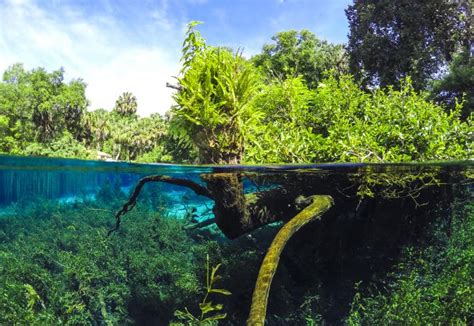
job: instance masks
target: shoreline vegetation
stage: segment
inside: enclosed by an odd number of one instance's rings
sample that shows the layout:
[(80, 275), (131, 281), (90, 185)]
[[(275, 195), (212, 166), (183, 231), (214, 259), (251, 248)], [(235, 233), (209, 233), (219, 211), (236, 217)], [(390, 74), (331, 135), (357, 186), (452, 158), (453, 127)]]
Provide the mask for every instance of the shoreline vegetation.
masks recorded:
[[(20, 203), (0, 216), (0, 324), (79, 325), (212, 325), (217, 324), (296, 325), (472, 324), (474, 320), (474, 215), (471, 168), (437, 169), (400, 173), (396, 166), (380, 173), (370, 170), (352, 174), (247, 176), (237, 173), (203, 173), (194, 179), (160, 175), (142, 176), (127, 195), (118, 187), (104, 183), (95, 197), (67, 204), (39, 197)], [(199, 31), (200, 22), (189, 22), (182, 48), (181, 70), (173, 86), (175, 104), (165, 115), (137, 116), (138, 98), (126, 91), (117, 100), (114, 108), (90, 110), (82, 78), (64, 81), (64, 68), (50, 72), (42, 68), (28, 70), (20, 63), (6, 69), (0, 87), (0, 154), (149, 162), (228, 165), (302, 163), (400, 163), (442, 161), (467, 161), (473, 159), (473, 105), (474, 75), (469, 4), (442, 0), (404, 4), (356, 0), (346, 10), (350, 28), (348, 45), (330, 44), (306, 30), (279, 32), (253, 58), (245, 58), (241, 51), (208, 44)], [(213, 224), (191, 227), (182, 219), (165, 216), (166, 204), (160, 197), (165, 183), (187, 188), (213, 201)], [(268, 248), (254, 296), (260, 298), (254, 306), (251, 296), (260, 265)], [(256, 192), (245, 193), (245, 178), (255, 180)], [(126, 212), (127, 223), (120, 223)], [(110, 229), (115, 215), (116, 226)]]
[[(86, 82), (80, 78), (65, 82), (63, 68), (50, 72), (42, 68), (28, 70), (21, 64), (12, 65), (3, 74), (0, 90), (0, 153), (9, 154), (143, 162), (221, 164), (237, 163), (248, 164), (348, 162), (419, 162), (437, 160), (461, 160), (472, 159), (474, 60), (463, 42), (464, 29), (445, 31), (460, 40), (451, 46), (450, 60), (438, 53), (428, 69), (449, 67), (448, 72), (435, 78), (422, 69), (408, 68), (402, 73), (392, 71), (386, 66), (374, 71), (367, 53), (353, 42), (367, 42), (357, 24), (352, 25), (348, 47), (321, 40), (307, 30), (278, 32), (269, 44), (264, 45), (261, 53), (247, 60), (238, 50), (208, 45), (197, 29), (199, 22), (191, 22), (183, 42), (182, 67), (176, 85), (166, 84), (176, 90), (174, 97), (176, 104), (163, 117), (156, 113), (146, 117), (137, 116), (138, 100), (131, 92), (124, 92), (117, 100), (114, 108), (90, 108), (85, 94)], [(384, 82), (376, 83), (379, 75), (384, 77)], [(351, 20), (356, 18), (356, 13), (350, 11)], [(393, 55), (392, 60), (407, 60)], [(352, 11), (363, 4), (354, 4)]]

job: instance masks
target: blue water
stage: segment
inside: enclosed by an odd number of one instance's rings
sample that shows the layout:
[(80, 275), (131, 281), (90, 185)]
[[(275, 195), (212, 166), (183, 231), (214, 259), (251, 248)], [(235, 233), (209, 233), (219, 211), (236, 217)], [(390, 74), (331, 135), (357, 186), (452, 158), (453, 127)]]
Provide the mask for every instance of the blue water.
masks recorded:
[[(135, 184), (140, 178), (149, 175), (164, 175), (192, 180), (202, 184), (199, 176), (203, 174), (218, 173), (237, 173), (251, 176), (257, 174), (261, 176), (296, 175), (300, 174), (307, 175), (341, 174), (382, 173), (396, 169), (397, 173), (417, 173), (421, 171), (436, 171), (441, 169), (449, 173), (450, 170), (463, 171), (472, 171), (474, 167), (474, 162), (470, 161), (399, 164), (368, 164), (360, 163), (326, 164), (270, 165), (234, 165), (224, 166), (202, 165), (144, 164), (124, 162), (113, 162), (35, 157), (23, 157), (0, 155), (0, 212), (7, 209), (11, 204), (27, 201), (36, 198), (53, 199), (65, 204), (95, 199), (97, 193), (105, 184), (112, 185), (128, 195)], [(212, 202), (208, 199), (197, 196), (191, 191), (183, 187), (166, 184), (161, 184), (161, 192), (166, 202), (166, 215), (178, 218), (183, 217), (190, 209), (195, 208), (198, 216), (204, 219), (211, 217)], [(272, 187), (272, 184), (257, 184), (249, 178), (244, 178), (244, 191), (247, 193)], [(278, 177), (271, 179), (278, 184)]]
[[(343, 174), (366, 173), (382, 173), (395, 170), (400, 173), (416, 173), (420, 171), (436, 171), (441, 169), (447, 172), (451, 170), (473, 171), (474, 167), (474, 161), (461, 161), (397, 164), (340, 163), (334, 164), (265, 165), (234, 165), (224, 166), (202, 165), (146, 164), (123, 162), (113, 162), (35, 157), (23, 157), (0, 155), (0, 205), (26, 199), (30, 196), (43, 196), (47, 198), (79, 197), (85, 193), (94, 193), (100, 185), (106, 182), (118, 183), (125, 192), (139, 179), (144, 176), (156, 174), (174, 176), (199, 181), (199, 174), (220, 173), (232, 173), (268, 175), (289, 174), (312, 174), (339, 173)], [(182, 187), (169, 186), (170, 191), (177, 191), (171, 197), (184, 195)], [(245, 188), (249, 191), (256, 185), (247, 179), (245, 183)]]

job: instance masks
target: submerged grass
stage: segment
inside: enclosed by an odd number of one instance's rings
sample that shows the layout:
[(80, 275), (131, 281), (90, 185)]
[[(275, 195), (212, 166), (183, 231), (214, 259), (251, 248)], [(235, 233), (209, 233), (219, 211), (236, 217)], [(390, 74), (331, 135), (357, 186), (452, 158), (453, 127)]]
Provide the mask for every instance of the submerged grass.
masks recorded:
[(0, 278), (3, 285), (0, 290), (0, 324), (60, 324), (79, 325), (102, 324), (127, 324), (147, 319), (162, 324), (172, 319), (175, 308), (191, 303), (200, 290), (198, 275), (199, 258), (208, 250), (206, 242), (195, 243), (182, 232), (180, 222), (172, 219), (160, 219), (157, 214), (134, 212), (135, 223), (122, 230), (119, 237), (105, 238), (111, 214), (85, 205), (74, 208), (62, 208), (52, 205), (43, 205), (33, 208), (23, 216), (2, 217), (3, 232), (0, 247)]

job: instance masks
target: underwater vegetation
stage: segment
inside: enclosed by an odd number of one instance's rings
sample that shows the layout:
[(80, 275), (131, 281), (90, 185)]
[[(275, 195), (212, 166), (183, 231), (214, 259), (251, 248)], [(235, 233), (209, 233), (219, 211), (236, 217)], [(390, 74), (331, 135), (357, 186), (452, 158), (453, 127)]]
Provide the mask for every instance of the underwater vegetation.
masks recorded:
[[(188, 228), (189, 221), (169, 215), (164, 189), (159, 184), (147, 185), (138, 199), (135, 207), (124, 216), (121, 226), (110, 236), (106, 236), (114, 221), (114, 215), (127, 200), (127, 196), (118, 185), (104, 183), (93, 200), (86, 196), (81, 201), (61, 203), (57, 200), (36, 198), (19, 202), (0, 215), (0, 325), (197, 325), (201, 324), (244, 325), (247, 320), (257, 276), (266, 252), (282, 224), (274, 223), (229, 241), (215, 225), (192, 229)], [(347, 191), (335, 197), (335, 206), (321, 217), (320, 221), (308, 224), (291, 238), (281, 256), (268, 297), (265, 325), (285, 325), (462, 324), (470, 324), (474, 319), (474, 206), (470, 185), (453, 185), (440, 180), (437, 185), (421, 188), (415, 199), (409, 196), (389, 197), (395, 191), (372, 186), (363, 199), (356, 195), (361, 189), (354, 187), (350, 198)], [(280, 174), (261, 177), (274, 182), (279, 178), (300, 189), (304, 185), (311, 192), (325, 185), (310, 181), (312, 176), (302, 173)], [(373, 173), (365, 176), (369, 184), (382, 174)]]
[(425, 325), (429, 324), (448, 325), (470, 325), (474, 320), (474, 205), (471, 198), (471, 203), (457, 204), (452, 216), (451, 225), (443, 224), (443, 221), (437, 221), (432, 225), (430, 241), (421, 248), (413, 247), (404, 248), (403, 257), (401, 261), (382, 284), (376, 287), (372, 285), (359, 289), (354, 298), (348, 321), (349, 325), (399, 324), (410, 325)]

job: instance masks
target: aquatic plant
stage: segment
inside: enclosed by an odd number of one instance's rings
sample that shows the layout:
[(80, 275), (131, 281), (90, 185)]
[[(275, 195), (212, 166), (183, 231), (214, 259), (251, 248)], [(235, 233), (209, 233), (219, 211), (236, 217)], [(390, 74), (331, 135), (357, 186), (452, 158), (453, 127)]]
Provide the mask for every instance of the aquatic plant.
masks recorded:
[[(209, 259), (209, 255), (206, 255), (206, 288), (205, 294), (202, 300), (199, 304), (199, 308), (201, 312), (200, 316), (195, 316), (185, 307), (184, 311), (180, 310), (176, 310), (174, 314), (178, 319), (192, 325), (207, 325), (226, 318), (227, 313), (219, 313), (224, 308), (222, 304), (215, 304), (208, 298), (212, 293), (230, 296), (231, 292), (222, 288), (215, 288), (213, 287), (216, 282), (222, 279), (220, 275), (217, 274), (219, 267), (220, 269), (221, 263), (215, 266), (210, 269)], [(213, 313), (212, 316), (208, 314)]]
[(0, 242), (0, 324), (45, 324), (88, 325), (93, 323), (125, 325), (146, 320), (159, 324), (164, 324), (171, 320), (174, 312), (178, 307), (190, 304), (196, 300), (199, 291), (197, 266), (195, 260), (205, 252), (215, 252), (205, 243), (195, 243), (182, 229), (182, 222), (172, 219), (159, 219), (155, 213), (149, 214), (147, 210), (139, 210), (133, 213), (136, 223), (132, 228), (125, 227), (120, 230), (122, 236), (120, 240), (105, 237), (109, 218), (112, 213), (103, 206), (94, 206), (78, 204), (73, 207), (62, 207), (43, 203), (37, 210), (20, 208), (22, 215), (0, 216), (0, 224), (4, 234)]
[[(436, 223), (431, 230), (433, 238), (430, 245), (422, 249), (411, 247), (405, 248), (404, 257), (381, 287), (359, 283), (356, 286), (356, 292), (347, 321), (348, 325), (413, 324), (468, 325), (474, 320), (474, 291), (472, 286), (474, 282), (474, 204), (458, 202), (453, 206), (454, 212), (452, 226)], [(449, 235), (441, 231), (444, 228), (451, 228)]]
[[(256, 229), (250, 234), (228, 242), (217, 232), (199, 228), (187, 233), (185, 221), (165, 217), (162, 208), (155, 206), (154, 192), (167, 191), (159, 187), (136, 202), (136, 207), (127, 213), (128, 220), (110, 237), (105, 237), (114, 212), (124, 199), (112, 183), (103, 188), (103, 199), (67, 204), (46, 200), (18, 202), (16, 209), (3, 212), (0, 219), (0, 324), (63, 324), (67, 325), (110, 324), (145, 324), (168, 325), (177, 309), (190, 308), (202, 301), (203, 294), (200, 280), (206, 279), (204, 266), (206, 254), (225, 265), (225, 272), (217, 272), (232, 296), (218, 295), (221, 301), (211, 300), (224, 306), (228, 314), (223, 324), (242, 325), (248, 316), (252, 291), (263, 255), (283, 223)], [(468, 210), (450, 210), (447, 206), (453, 197), (470, 200), (466, 195), (453, 194), (446, 182), (456, 177), (451, 173), (438, 186), (424, 189), (419, 198), (420, 203), (430, 200), (431, 204), (416, 208), (410, 197), (395, 200), (365, 199), (355, 211), (358, 200), (341, 196), (336, 198), (337, 206), (327, 212), (327, 216), (317, 223), (310, 223), (296, 233), (283, 252), (273, 281), (266, 319), (268, 325), (302, 325), (319, 321), (334, 324), (347, 317), (354, 292), (354, 283), (361, 281), (359, 301), (366, 309), (360, 320), (381, 321), (376, 313), (380, 306), (369, 304), (371, 298), (387, 307), (393, 303), (401, 307), (397, 298), (402, 293), (435, 293), (446, 309), (450, 307), (455, 310), (435, 310), (445, 315), (458, 316), (471, 310), (467, 290), (471, 280), (470, 256), (455, 254), (458, 248), (472, 248), (471, 233), (459, 236), (458, 227), (470, 225)], [(285, 174), (282, 186), (298, 188), (299, 192), (311, 193), (325, 185), (318, 176), (298, 173), (298, 177)], [(412, 281), (403, 283), (407, 291), (399, 291), (389, 283), (408, 269), (394, 268), (401, 262), (408, 268), (416, 267), (421, 256), (426, 266), (414, 273), (407, 273)], [(429, 316), (428, 312), (420, 310), (431, 307), (419, 304), (416, 309), (419, 316)], [(384, 295), (384, 300), (374, 299), (368, 289)], [(282, 174), (264, 178), (266, 182), (282, 179)], [(449, 237), (457, 239), (446, 252)], [(246, 193), (246, 200), (256, 200), (255, 194)], [(272, 189), (267, 187), (255, 187), (261, 192)], [(420, 254), (433, 252), (430, 259)], [(447, 264), (449, 256), (459, 257)], [(447, 270), (442, 276), (436, 271)], [(189, 309), (198, 319), (199, 314)], [(413, 248), (409, 254), (406, 247)]]

